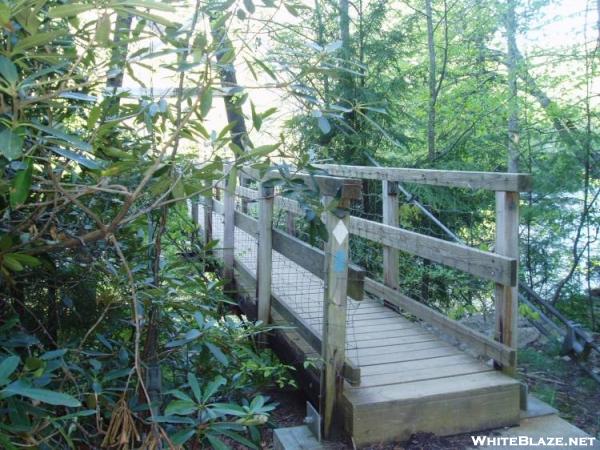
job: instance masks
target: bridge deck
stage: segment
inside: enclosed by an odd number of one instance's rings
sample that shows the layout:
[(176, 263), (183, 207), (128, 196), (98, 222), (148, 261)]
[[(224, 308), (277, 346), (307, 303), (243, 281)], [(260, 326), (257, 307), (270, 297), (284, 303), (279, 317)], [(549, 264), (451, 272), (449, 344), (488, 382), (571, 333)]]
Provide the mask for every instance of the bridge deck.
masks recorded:
[[(415, 432), (430, 432), (443, 435), (501, 427), (519, 423), (519, 386), (517, 381), (495, 370), (438, 337), (417, 322), (412, 321), (377, 301), (368, 298), (360, 302), (348, 298), (347, 341), (347, 358), (361, 370), (361, 386), (353, 387), (346, 383), (344, 391), (344, 419), (346, 428), (357, 445), (409, 438)], [(272, 267), (272, 294), (290, 308), (320, 336), (322, 327), (324, 285), (321, 279), (274, 251)], [(235, 258), (252, 276), (256, 277), (257, 255), (256, 238), (236, 227), (235, 234)], [(213, 212), (213, 239), (221, 239), (223, 235), (223, 217)]]

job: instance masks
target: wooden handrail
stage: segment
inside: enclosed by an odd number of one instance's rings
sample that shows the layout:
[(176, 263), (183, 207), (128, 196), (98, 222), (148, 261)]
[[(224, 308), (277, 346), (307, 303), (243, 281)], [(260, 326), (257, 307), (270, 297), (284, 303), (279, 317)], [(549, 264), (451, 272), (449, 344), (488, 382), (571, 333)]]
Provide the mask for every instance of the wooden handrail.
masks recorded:
[[(360, 200), (362, 193), (362, 183), (356, 179), (344, 177), (339, 177), (331, 175), (312, 174), (301, 171), (290, 173), (289, 180), (299, 180), (303, 181), (309, 190), (316, 190), (323, 196), (328, 196), (337, 197), (344, 200)], [(261, 182), (265, 182), (273, 180), (280, 180), (287, 179), (278, 169), (270, 169), (264, 172), (248, 166), (240, 168), (240, 172), (249, 178)]]
[(475, 189), (485, 189), (495, 191), (529, 192), (532, 188), (532, 178), (530, 174), (516, 173), (463, 171), (416, 169), (385, 167), (355, 166), (328, 164), (316, 164), (315, 167), (324, 170), (330, 175), (343, 177), (414, 183), (436, 186), (453, 187)]
[[(486, 279), (508, 286), (514, 286), (517, 281), (517, 260), (513, 258), (472, 248), (464, 245), (454, 243), (407, 230), (352, 216), (349, 223), (349, 229), (350, 233), (395, 249), (407, 252), (462, 271)], [(295, 200), (283, 197), (276, 197), (274, 204), (281, 208), (298, 214), (302, 212), (300, 204)]]
[(370, 240), (459, 270), (486, 279), (510, 286), (514, 286), (517, 281), (517, 266), (516, 259), (489, 252), (484, 251), (403, 229), (356, 217), (352, 217), (350, 221), (350, 233)]

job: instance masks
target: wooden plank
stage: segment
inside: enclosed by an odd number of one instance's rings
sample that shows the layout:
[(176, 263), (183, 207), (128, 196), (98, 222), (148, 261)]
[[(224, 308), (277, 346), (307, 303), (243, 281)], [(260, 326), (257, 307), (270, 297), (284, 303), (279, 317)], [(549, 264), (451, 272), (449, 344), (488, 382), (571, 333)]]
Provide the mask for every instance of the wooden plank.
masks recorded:
[[(517, 280), (514, 284), (497, 283), (495, 287), (496, 340), (513, 349), (515, 353), (515, 358), (510, 361), (497, 360), (507, 374), (516, 375), (516, 350), (518, 345), (517, 333), (518, 311), (518, 291)], [(496, 192), (496, 252), (502, 255), (513, 258), (518, 262), (519, 250), (519, 192)]]
[(376, 387), (358, 388), (349, 390), (347, 396), (355, 406), (360, 405), (366, 410), (376, 410), (382, 399), (390, 400), (394, 399), (396, 403), (413, 402), (419, 402), (424, 396), (433, 397), (431, 396), (447, 397), (467, 391), (482, 389), (488, 389), (492, 390), (507, 387), (519, 386), (517, 381), (497, 371), (491, 371), (481, 374), (473, 374), (456, 377), (449, 377), (441, 379), (389, 385), (384, 388)]
[(379, 355), (362, 357), (359, 362), (360, 368), (367, 366), (401, 362), (414, 360), (434, 358), (440, 356), (444, 356), (460, 354), (460, 350), (452, 346), (444, 345), (440, 341), (440, 345), (432, 348), (422, 350), (417, 352), (413, 351), (401, 352)]
[(364, 332), (354, 336), (356, 342), (361, 345), (368, 342), (373, 341), (377, 341), (382, 342), (389, 339), (406, 336), (415, 335), (420, 333), (425, 330), (421, 327), (415, 327), (411, 328), (403, 328), (391, 330), (381, 330)]
[(261, 196), (259, 200), (259, 217), (257, 222), (258, 234), (257, 261), (257, 291), (256, 295), (257, 301), (257, 319), (268, 325), (270, 319), (271, 297), (272, 255), (273, 250), (272, 245), (272, 233), (271, 233), (273, 218), (273, 188), (261, 185), (260, 190)]
[[(412, 325), (400, 322), (397, 323), (389, 323), (383, 324), (371, 323), (366, 325), (352, 326), (348, 326), (346, 327), (352, 337), (357, 340), (363, 338), (359, 335), (377, 332), (408, 330), (415, 328)], [(326, 322), (325, 320), (317, 319), (308, 320), (311, 325), (315, 327)]]
[[(399, 219), (398, 186), (396, 182), (390, 182), (385, 179), (382, 183), (382, 200), (383, 204), (382, 215), (382, 220), (384, 224), (394, 227), (399, 227)], [(393, 289), (399, 289), (399, 255), (398, 250), (392, 247), (385, 245), (383, 248), (383, 276), (385, 285)]]
[(427, 369), (432, 370), (442, 367), (453, 365), (470, 363), (476, 361), (475, 359), (470, 356), (463, 353), (457, 353), (455, 354), (432, 358), (421, 359), (395, 363), (384, 364), (368, 366), (362, 368), (360, 373), (364, 376), (369, 376), (385, 374), (394, 374), (407, 372), (409, 373), (415, 370)]
[[(404, 441), (417, 431), (436, 434), (442, 436), (513, 425), (519, 422), (518, 384), (504, 376), (504, 380), (499, 380), (494, 376), (503, 376), (496, 372), (485, 372), (418, 382), (347, 390), (344, 404), (347, 417), (347, 431), (352, 434), (354, 443), (358, 446), (389, 441)], [(361, 397), (361, 403), (357, 403), (354, 394)]]
[(456, 338), (461, 342), (465, 343), (484, 355), (510, 365), (516, 360), (516, 354), (515, 350), (480, 333), (468, 328), (461, 324), (452, 320), (440, 313), (435, 311), (416, 301), (369, 278), (365, 279), (365, 289), (369, 292), (382, 298), (394, 304), (421, 319), (436, 326), (443, 332)]
[(352, 217), (350, 221), (350, 232), (356, 235), (441, 264), (499, 283), (512, 286), (517, 283), (517, 263), (516, 259), (476, 249), (398, 228), (356, 217)]
[(259, 221), (252, 217), (239, 211), (235, 211), (234, 215), (235, 225), (237, 227), (251, 236), (256, 237), (259, 235)]
[(377, 375), (363, 376), (361, 382), (361, 387), (368, 387), (383, 386), (391, 384), (407, 383), (412, 382), (430, 380), (461, 375), (465, 375), (493, 371), (494, 369), (479, 363), (471, 362), (460, 364), (438, 367), (434, 371), (430, 368), (420, 369), (416, 369), (409, 371), (381, 374)]
[(362, 365), (363, 359), (366, 361), (376, 361), (378, 356), (390, 357), (397, 354), (406, 354), (407, 352), (418, 353), (424, 350), (443, 348), (448, 349), (452, 347), (438, 339), (429, 339), (424, 341), (411, 343), (404, 343), (400, 345), (391, 347), (356, 348), (349, 349), (347, 353), (349, 357), (357, 361)]
[(439, 338), (430, 333), (422, 332), (424, 333), (415, 333), (402, 336), (398, 336), (384, 339), (371, 340), (365, 341), (360, 340), (353, 341), (349, 341), (346, 348), (370, 349), (374, 348), (385, 347), (391, 351), (391, 347), (395, 348), (400, 347), (405, 344), (417, 343), (435, 340), (439, 340)]
[[(343, 364), (345, 360), (347, 304), (349, 249), (349, 214), (339, 215), (326, 211), (324, 215), (324, 220), (328, 233), (325, 256), (325, 269), (324, 316), (322, 332), (322, 348), (323, 366), (321, 388), (321, 400), (320, 411), (323, 421), (323, 435), (326, 439), (331, 437), (334, 426), (334, 416), (339, 408), (343, 387)], [(325, 204), (332, 202), (334, 198), (324, 198)], [(346, 206), (342, 201), (341, 206)]]
[(474, 189), (485, 189), (495, 191), (506, 191), (529, 192), (532, 188), (532, 178), (530, 174), (518, 173), (461, 171), (418, 169), (383, 167), (355, 166), (326, 164), (318, 164), (314, 166), (325, 170), (328, 174), (343, 177), (382, 180), (394, 182), (407, 182), (437, 186), (454, 187)]

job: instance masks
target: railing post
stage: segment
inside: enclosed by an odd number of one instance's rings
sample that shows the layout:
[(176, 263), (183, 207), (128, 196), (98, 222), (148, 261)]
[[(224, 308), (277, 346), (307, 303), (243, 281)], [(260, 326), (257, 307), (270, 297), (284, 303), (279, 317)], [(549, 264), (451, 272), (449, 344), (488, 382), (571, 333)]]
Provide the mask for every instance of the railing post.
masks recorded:
[(190, 200), (190, 211), (192, 222), (196, 227), (199, 225), (199, 202), (197, 197), (192, 197)]
[[(343, 385), (343, 368), (345, 359), (347, 303), (348, 268), (349, 258), (349, 212), (338, 207), (336, 213), (328, 211), (324, 212), (324, 220), (328, 233), (325, 255), (325, 279), (324, 314), (322, 338), (322, 346), (323, 368), (321, 380), (321, 413), (323, 420), (323, 432), (325, 439), (331, 436), (335, 407), (339, 403)], [(324, 197), (326, 207), (332, 201), (333, 197)], [(344, 204), (337, 205), (343, 208), (349, 206)]]
[(272, 234), (274, 191), (273, 187), (261, 183), (259, 186), (258, 223), (257, 276), (256, 294), (257, 302), (257, 319), (268, 325), (270, 318), (271, 294), (272, 268)]
[[(399, 227), (398, 210), (399, 206), (398, 201), (398, 183), (382, 180), (382, 196), (383, 206), (382, 211), (383, 215), (382, 219), (384, 224), (396, 227)], [(388, 246), (383, 246), (383, 256), (384, 284), (393, 289), (399, 289), (399, 251)]]
[(234, 252), (235, 220), (235, 193), (234, 186), (231, 186), (228, 180), (225, 186), (223, 193), (224, 219), (223, 252), (224, 271), (223, 272), (225, 284), (225, 290), (230, 292), (233, 290), (234, 272)]
[(295, 221), (295, 215), (292, 211), (287, 211), (286, 214), (286, 227), (287, 233), (293, 236), (297, 235), (296, 234)]
[(212, 230), (213, 228), (212, 223), (213, 201), (212, 195), (213, 193), (212, 184), (207, 185), (207, 193), (202, 196), (203, 210), (203, 214), (202, 241), (205, 247), (212, 239)]
[[(515, 286), (496, 284), (495, 289), (495, 309), (496, 313), (495, 336), (496, 340), (516, 350), (517, 348), (518, 302), (518, 288), (519, 232), (519, 193), (498, 191), (496, 195), (496, 253), (512, 258), (517, 259), (517, 273)], [(501, 369), (508, 374), (516, 375), (516, 357), (514, 364), (510, 366), (505, 366)]]

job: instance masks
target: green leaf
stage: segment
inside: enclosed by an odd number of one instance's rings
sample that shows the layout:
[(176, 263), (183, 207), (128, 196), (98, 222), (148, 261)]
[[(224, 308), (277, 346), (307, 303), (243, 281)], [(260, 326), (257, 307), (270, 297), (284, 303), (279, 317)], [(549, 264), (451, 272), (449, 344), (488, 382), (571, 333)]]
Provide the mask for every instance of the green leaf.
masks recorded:
[(101, 107), (99, 105), (95, 105), (95, 106), (91, 108), (87, 121), (87, 128), (88, 130), (92, 130), (97, 122), (100, 118), (102, 111)]
[(18, 73), (16, 65), (9, 59), (4, 56), (0, 56), (0, 74), (8, 83), (13, 85), (17, 83), (18, 77)]
[(59, 349), (57, 350), (49, 351), (40, 356), (40, 359), (45, 361), (54, 359), (62, 357), (66, 354), (68, 350), (66, 349)]
[(0, 132), (0, 152), (7, 160), (11, 161), (18, 158), (22, 156), (23, 144), (23, 139), (15, 130), (7, 128)]
[(72, 17), (82, 13), (88, 11), (95, 9), (95, 5), (91, 4), (72, 4), (72, 3), (54, 7), (49, 9), (48, 16), (51, 18), (57, 18)]
[(41, 261), (37, 258), (30, 255), (25, 254), (21, 253), (12, 253), (11, 256), (20, 263), (25, 266), (32, 267), (36, 267), (40, 265)]
[(2, 24), (6, 29), (8, 24), (9, 26), (11, 16), (11, 12), (9, 7), (5, 4), (4, 3), (0, 3), (0, 24)]
[(126, 0), (121, 3), (125, 6), (139, 7), (158, 10), (168, 12), (174, 12), (175, 8), (170, 5), (165, 3), (152, 1), (142, 0)]
[(202, 394), (198, 381), (197, 377), (192, 373), (188, 373), (187, 378), (191, 389), (197, 402), (201, 403), (202, 401)]
[(29, 386), (20, 381), (18, 381), (9, 385), (0, 392), (0, 395), (5, 396), (19, 395), (25, 397), (45, 403), (57, 406), (77, 407), (81, 406), (80, 401), (68, 394), (44, 389), (40, 389)]
[(166, 392), (166, 394), (171, 395), (178, 399), (187, 401), (192, 402), (194, 401), (190, 396), (183, 392), (177, 389), (173, 389), (175, 390), (170, 390)]
[(91, 145), (75, 136), (68, 134), (61, 130), (37, 124), (32, 124), (32, 126), (60, 140), (64, 141), (68, 143), (72, 146), (86, 152), (92, 152), (93, 149)]
[(295, 6), (285, 3), (284, 2), (284, 6), (287, 10), (292, 16), (297, 17), (299, 16), (299, 12), (296, 8)]
[(4, 359), (0, 364), (0, 380), (7, 380), (10, 376), (17, 368), (20, 363), (20, 358), (17, 356), (9, 356)]
[(3, 257), (2, 261), (2, 265), (10, 270), (16, 272), (21, 271), (25, 268), (10, 254), (5, 254)]
[(253, 14), (254, 13), (256, 9), (254, 4), (252, 0), (243, 0), (246, 10), (251, 14)]
[(56, 153), (67, 158), (76, 162), (80, 165), (89, 169), (94, 170), (99, 170), (105, 167), (105, 161), (99, 160), (92, 160), (85, 157), (77, 153), (63, 148), (53, 147), (51, 150)]
[(210, 443), (213, 449), (218, 450), (230, 450), (230, 447), (225, 444), (218, 438), (214, 435), (211, 434), (207, 434), (206, 437)]
[(18, 172), (12, 181), (12, 185), (10, 189), (10, 201), (11, 207), (15, 208), (25, 202), (29, 194), (32, 181), (33, 164), (30, 160), (26, 169)]
[(327, 134), (331, 131), (331, 127), (329, 121), (323, 116), (319, 116), (318, 119), (318, 124), (319, 128), (323, 134)]
[(64, 92), (59, 95), (61, 98), (65, 98), (84, 101), (95, 103), (97, 101), (97, 97), (90, 95), (82, 93), (76, 92)]
[(64, 29), (43, 33), (38, 33), (27, 37), (19, 41), (18, 42), (13, 49), (13, 54), (20, 53), (32, 48), (40, 46), (45, 45), (53, 41), (59, 37), (64, 35), (68, 33), (68, 30)]
[(222, 429), (218, 431), (223, 435), (226, 436), (251, 449), (255, 450), (259, 450), (259, 447), (254, 443), (249, 440), (238, 433), (235, 432), (235, 431)]
[(5, 450), (18, 450), (18, 448), (12, 444), (8, 437), (0, 432), (0, 442)]
[(208, 85), (203, 91), (201, 95), (200, 110), (200, 114), (202, 118), (205, 118), (210, 111), (212, 104), (213, 96), (213, 92), (212, 88)]
[(277, 81), (277, 78), (274, 72), (263, 62), (259, 59), (258, 58), (254, 58), (254, 63), (256, 64), (264, 70), (273, 80)]
[(266, 156), (270, 154), (279, 147), (279, 144), (272, 144), (270, 145), (265, 145), (256, 147), (251, 151), (243, 155), (244, 160), (249, 160)]
[(218, 391), (220, 387), (226, 384), (226, 379), (219, 375), (212, 381), (206, 386), (205, 391), (203, 397), (203, 403), (205, 403)]
[(259, 131), (262, 125), (262, 118), (260, 114), (257, 114), (255, 107), (253, 103), (254, 102), (250, 102), (251, 106), (251, 112), (253, 125), (257, 131)]
[(188, 415), (193, 413), (198, 410), (198, 406), (193, 402), (185, 400), (174, 400), (169, 403), (165, 409), (165, 415)]
[(180, 339), (168, 342), (166, 345), (166, 348), (171, 348), (180, 346), (191, 342), (201, 336), (202, 333), (198, 330), (196, 329), (192, 329), (187, 332), (186, 333), (183, 339)]
[(211, 405), (211, 410), (215, 413), (222, 415), (230, 415), (238, 417), (244, 417), (248, 415), (248, 412), (238, 405), (234, 404), (220, 403), (215, 403)]
[(148, 20), (167, 27), (176, 27), (177, 25), (176, 23), (172, 22), (164, 17), (157, 15), (138, 10), (134, 8), (122, 8), (126, 13), (134, 15)]
[(110, 40), (111, 22), (109, 13), (104, 13), (101, 18), (97, 21), (96, 28), (96, 34), (95, 36), (96, 42), (102, 46), (106, 47), (110, 45)]
[(170, 438), (173, 444), (179, 446), (183, 445), (186, 442), (192, 437), (194, 436), (196, 432), (195, 428), (188, 428), (190, 429), (185, 429), (177, 432), (174, 434), (170, 436)]

